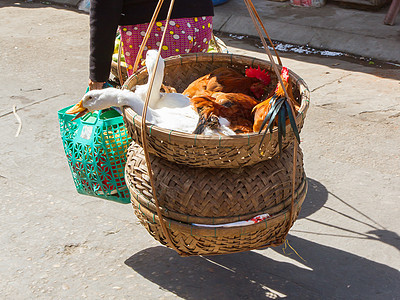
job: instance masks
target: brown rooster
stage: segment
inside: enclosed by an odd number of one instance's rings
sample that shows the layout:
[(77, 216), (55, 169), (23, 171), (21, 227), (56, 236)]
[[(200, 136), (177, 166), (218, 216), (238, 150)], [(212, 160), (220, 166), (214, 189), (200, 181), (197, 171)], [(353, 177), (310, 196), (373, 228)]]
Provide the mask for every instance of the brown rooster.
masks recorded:
[[(297, 126), (294, 119), (299, 107), (294, 98), (291, 83), (289, 79), (289, 73), (287, 68), (283, 67), (281, 71), (281, 78), (285, 88), (290, 99), (286, 99), (284, 91), (279, 81), (272, 96), (257, 105), (253, 108), (254, 118), (253, 130), (260, 133), (264, 128), (266, 129), (264, 135), (269, 130), (272, 132), (273, 125), (278, 125), (278, 132), (279, 148), (281, 149), (282, 136), (284, 137), (286, 133), (286, 125), (290, 123), (296, 138), (300, 141)], [(294, 111), (294, 116), (292, 112), (292, 106)]]
[(199, 121), (195, 130), (193, 133), (198, 134), (203, 133), (206, 127), (219, 131), (220, 121), (219, 123), (220, 118), (225, 118), (229, 123), (228, 127), (236, 133), (248, 133), (253, 131), (252, 127), (253, 125), (252, 109), (259, 102), (252, 97), (241, 93), (229, 93), (218, 92), (210, 94), (205, 94), (191, 98), (191, 105), (195, 108), (199, 115)]
[(256, 99), (260, 100), (271, 80), (269, 74), (264, 70), (252, 68), (248, 68), (246, 71), (246, 76), (231, 68), (225, 67), (221, 67), (199, 78), (193, 82), (181, 93), (191, 98), (197, 96), (204, 96), (206, 94), (210, 95), (209, 92), (240, 93), (255, 97)]
[[(277, 98), (281, 98), (285, 96), (285, 93), (279, 81), (277, 86), (272, 96), (262, 102), (258, 104), (253, 108), (254, 116), (254, 123), (253, 128), (254, 132), (260, 131), (262, 126), (261, 126), (264, 121), (274, 102)], [(283, 67), (281, 73), (281, 78), (288, 93), (289, 99), (296, 110), (297, 111), (299, 107), (298, 106), (294, 99), (292, 88), (292, 86), (289, 80), (289, 75), (287, 67)]]

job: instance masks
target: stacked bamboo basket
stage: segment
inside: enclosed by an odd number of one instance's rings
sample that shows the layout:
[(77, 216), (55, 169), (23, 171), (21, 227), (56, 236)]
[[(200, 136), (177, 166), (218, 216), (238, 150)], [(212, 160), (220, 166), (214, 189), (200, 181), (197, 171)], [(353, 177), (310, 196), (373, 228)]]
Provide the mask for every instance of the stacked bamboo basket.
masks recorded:
[[(232, 136), (207, 136), (183, 133), (165, 129), (147, 123), (129, 107), (125, 107), (123, 111), (124, 119), (133, 141), (129, 149), (125, 171), (125, 176), (135, 213), (148, 232), (161, 243), (175, 250), (182, 256), (223, 254), (239, 252), (283, 244), (287, 234), (297, 217), (307, 192), (307, 183), (303, 165), (303, 157), (290, 125), (286, 125), (286, 135), (282, 142), (283, 150), (279, 156), (277, 130), (268, 133), (262, 144), (262, 134), (255, 133)], [(245, 56), (220, 53), (216, 54), (188, 54), (171, 57), (165, 60), (164, 84), (175, 88), (178, 92), (182, 92), (192, 81), (220, 67), (230, 67), (242, 72), (249, 67), (259, 67), (270, 71), (273, 87), (280, 79), (279, 66), (267, 61)], [(309, 91), (304, 81), (290, 70), (290, 78), (296, 100), (300, 106), (296, 119), (297, 128), (301, 130), (309, 104)], [(133, 90), (136, 86), (153, 80), (148, 76), (146, 68), (142, 68), (129, 77), (122, 88)], [(251, 225), (223, 226), (223, 224), (247, 220), (263, 214), (270, 215), (267, 219)], [(145, 113), (148, 103), (147, 97), (144, 111), (141, 115)], [(251, 0), (245, 0), (246, 4)]]
[[(232, 136), (204, 136), (177, 132), (146, 124), (147, 147), (150, 153), (150, 163), (154, 174), (156, 191), (163, 222), (166, 226), (167, 234), (163, 230), (157, 212), (157, 206), (148, 174), (146, 158), (143, 152), (141, 116), (126, 106), (124, 110), (125, 123), (135, 143), (129, 148), (125, 175), (135, 212), (140, 221), (154, 238), (177, 251), (180, 255), (199, 255), (222, 254), (249, 250), (283, 243), (289, 229), (295, 220), (304, 200), (307, 188), (301, 150), (294, 155), (294, 135), (289, 124), (286, 129), (287, 134), (283, 141), (284, 150), (279, 158), (277, 132), (268, 133), (260, 147), (261, 135), (256, 133)], [(165, 84), (173, 86), (179, 91), (183, 91), (191, 81), (221, 66), (229, 66), (241, 71), (250, 66), (259, 66), (270, 71), (272, 65), (266, 61), (232, 54), (189, 54), (165, 59)], [(302, 128), (309, 103), (309, 92), (303, 80), (291, 71), (291, 78), (297, 100), (301, 105), (296, 121), (298, 128)], [(264, 222), (255, 224), (235, 227), (206, 227), (193, 224), (214, 225), (246, 220), (267, 212), (271, 217)], [(123, 88), (132, 89), (138, 84), (147, 83), (148, 77), (146, 69), (141, 69), (127, 80)], [(292, 188), (292, 172), (295, 155), (295, 198), (291, 208)], [(273, 84), (277, 83), (277, 76), (272, 76)]]

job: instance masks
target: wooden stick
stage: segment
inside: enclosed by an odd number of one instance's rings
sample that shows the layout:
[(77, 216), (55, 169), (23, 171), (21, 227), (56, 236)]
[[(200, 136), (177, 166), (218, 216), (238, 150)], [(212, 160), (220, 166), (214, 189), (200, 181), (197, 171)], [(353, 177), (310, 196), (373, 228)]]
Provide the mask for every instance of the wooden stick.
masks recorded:
[[(155, 9), (154, 13), (146, 31), (146, 33), (143, 40), (141, 44), (137, 55), (135, 61), (133, 69), (133, 73), (135, 73), (137, 71), (140, 59), (144, 50), (144, 48), (150, 36), (151, 31), (155, 23), (160, 10), (161, 10), (162, 5), (164, 0), (159, 0), (159, 1)], [(165, 29), (164, 32), (166, 32), (166, 28), (168, 24), (166, 23)]]
[(212, 39), (216, 47), (218, 53), (222, 53), (222, 52), (221, 48), (217, 42), (217, 41), (215, 37), (214, 33), (212, 33)]
[(13, 108), (13, 113), (19, 124), (17, 131), (15, 135), (15, 137), (18, 137), (22, 128), (22, 121), (18, 114), (16, 112), (16, 106), (14, 103)]
[[(250, 0), (244, 0), (245, 3), (254, 24), (262, 42), (266, 52), (269, 57), (274, 70), (281, 85), (283, 89), (289, 104), (292, 111), (293, 116), (295, 116), (294, 109), (287, 91), (284, 85), (278, 69), (266, 42), (258, 25), (256, 19), (255, 14), (255, 10), (254, 6)], [(290, 216), (286, 235), (287, 234), (293, 222), (293, 211), (295, 195), (295, 180), (296, 174), (297, 158), (298, 142), (296, 138), (294, 140), (294, 148), (292, 176), (292, 197), (290, 209)], [(261, 20), (260, 21), (261, 24)]]
[(117, 66), (118, 74), (120, 85), (122, 87), (124, 83), (123, 79), (122, 78), (121, 62), (122, 48), (122, 37), (121, 37), (119, 45), (118, 54)]
[(250, 0), (249, 4), (252, 9), (253, 12), (259, 23), (263, 29), (275, 53), (279, 65), (282, 66), (282, 63), (279, 55), (272, 41), (269, 36), (267, 31), (263, 24), (263, 23), (261, 19), (252, 2)]
[(288, 232), (293, 222), (293, 211), (295, 195), (295, 188), (296, 174), (297, 160), (298, 142), (296, 138), (294, 140), (293, 166), (292, 173), (292, 198), (290, 212), (289, 224), (287, 232)]
[(384, 20), (384, 24), (387, 25), (394, 25), (395, 21), (396, 18), (400, 11), (400, 0), (392, 0), (392, 2), (386, 15)]
[[(169, 8), (165, 26), (159, 48), (156, 62), (153, 73), (148, 75), (150, 76), (149, 87), (146, 96), (145, 103), (143, 108), (141, 124), (141, 136), (146, 163), (147, 168), (150, 181), (157, 214), (162, 231), (166, 239), (168, 245), (176, 251), (179, 255), (183, 254), (174, 244), (167, 229), (161, 212), (156, 190), (155, 185), (150, 159), (148, 148), (148, 139), (146, 135), (146, 116), (151, 92), (154, 81), (159, 59), (161, 55), (161, 50), (163, 45), (167, 30), (168, 25), (174, 4), (175, 0), (171, 0), (170, 6)], [(153, 17), (152, 22), (157, 18), (158, 12)], [(159, 0), (159, 4), (162, 3), (163, 0)], [(149, 33), (147, 31), (146, 35)], [(137, 57), (139, 57), (139, 53)], [(141, 44), (144, 45), (145, 43)]]
[(255, 17), (251, 7), (251, 0), (244, 0), (245, 3), (253, 22), (256, 29), (263, 44), (264, 48), (264, 49), (270, 60), (275, 73), (276, 73), (278, 80), (280, 83), (284, 91), (286, 99), (290, 99), (286, 89), (285, 87), (279, 71), (270, 51), (264, 37), (263, 36), (261, 30), (258, 25)]

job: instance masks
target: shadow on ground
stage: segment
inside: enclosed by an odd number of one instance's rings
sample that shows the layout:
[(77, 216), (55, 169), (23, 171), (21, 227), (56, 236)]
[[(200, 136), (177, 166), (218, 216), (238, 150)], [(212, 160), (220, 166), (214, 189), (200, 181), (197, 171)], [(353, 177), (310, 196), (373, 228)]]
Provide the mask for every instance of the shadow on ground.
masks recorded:
[[(360, 210), (326, 189), (321, 183), (311, 178), (307, 178), (309, 185), (306, 198), (303, 205), (300, 213), (297, 219), (305, 219), (308, 221), (315, 223), (319, 226), (324, 226), (332, 228), (342, 233), (338, 234), (332, 234), (291, 229), (291, 233), (303, 233), (320, 235), (356, 239), (365, 239), (378, 241), (400, 250), (400, 236), (395, 232), (388, 230), (371, 217), (365, 214)], [(330, 224), (330, 223), (315, 219), (310, 216), (321, 208), (329, 210), (331, 214), (346, 218), (350, 221), (365, 225), (371, 229), (367, 232), (360, 232), (344, 227)], [(347, 207), (346, 211), (340, 211), (330, 207), (324, 206), (329, 196), (333, 198)]]
[[(269, 250), (253, 251), (227, 255), (190, 257), (184, 258), (180, 257), (171, 249), (161, 246), (148, 248), (135, 254), (126, 260), (125, 264), (144, 277), (166, 290), (186, 299), (275, 299), (279, 298), (296, 299), (392, 299), (396, 298), (400, 289), (400, 276), (398, 270), (392, 268), (344, 251), (312, 242), (292, 235), (288, 235), (291, 247), (301, 251), (301, 258), (287, 247), (286, 252), (282, 246), (271, 248), (274, 252)], [(313, 179), (309, 179), (309, 190), (299, 218), (307, 218), (324, 206), (329, 193), (323, 185)], [(379, 236), (376, 240), (398, 247), (398, 236), (394, 233), (381, 229), (376, 229), (374, 233)]]
[[(125, 264), (144, 277), (166, 290), (186, 299), (258, 299), (287, 297), (289, 299), (395, 299), (400, 289), (400, 278), (398, 270), (331, 247), (324, 246), (289, 234), (288, 238), (295, 249), (300, 249), (305, 262), (290, 263), (275, 260), (268, 257), (268, 252), (262, 254), (258, 252), (252, 251), (242, 253), (209, 257), (193, 257), (183, 258), (178, 256), (173, 250), (160, 246), (149, 248), (137, 253), (126, 260)], [(277, 247), (278, 253), (283, 251)], [(296, 259), (293, 254), (291, 258)]]
[(305, 218), (311, 215), (323, 207), (326, 202), (328, 198), (328, 191), (324, 185), (317, 181), (311, 178), (307, 178), (308, 186), (307, 194), (304, 202), (301, 209), (298, 219)]

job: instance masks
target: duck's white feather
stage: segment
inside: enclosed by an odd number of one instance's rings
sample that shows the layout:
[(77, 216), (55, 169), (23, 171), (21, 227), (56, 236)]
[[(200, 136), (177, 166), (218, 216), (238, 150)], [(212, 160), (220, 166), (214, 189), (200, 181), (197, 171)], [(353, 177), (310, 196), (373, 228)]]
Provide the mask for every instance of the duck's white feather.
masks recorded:
[(161, 55), (158, 61), (157, 70), (155, 67), (157, 59), (158, 52), (155, 50), (148, 50), (146, 56), (146, 65), (148, 72), (148, 82), (143, 85), (137, 85), (135, 90), (135, 94), (141, 98), (144, 103), (150, 86), (150, 80), (153, 73), (156, 72), (154, 80), (151, 91), (149, 102), (149, 108), (155, 108), (160, 101), (161, 96), (160, 91), (164, 76), (165, 63)]
[[(161, 56), (160, 57), (153, 84), (146, 116), (146, 121), (166, 129), (190, 133), (196, 128), (199, 116), (192, 108), (188, 97), (178, 93), (160, 93), (161, 86), (163, 80), (165, 64)], [(123, 90), (112, 88), (108, 88), (101, 90), (92, 90), (85, 94), (82, 100), (84, 105), (89, 111), (102, 110), (112, 107), (118, 107), (128, 106), (141, 116), (149, 87), (149, 81), (146, 85), (137, 85), (134, 92), (127, 90)], [(210, 135), (215, 134), (236, 135), (229, 127), (229, 121), (223, 118), (220, 118), (221, 127), (217, 133), (215, 130), (206, 130), (205, 134)], [(149, 74), (154, 72), (157, 55), (157, 50), (148, 50), (146, 57), (146, 64)]]
[(185, 107), (190, 106), (190, 101), (189, 97), (186, 96), (179, 93), (161, 93), (161, 96), (159, 101), (155, 107), (156, 108), (161, 108), (165, 107), (172, 108), (181, 108)]
[[(131, 91), (112, 88), (107, 88), (102, 90), (92, 90), (85, 94), (82, 100), (83, 106), (90, 111), (101, 110), (112, 107), (117, 107), (130, 106), (138, 115), (142, 115), (144, 104), (141, 98)], [(196, 126), (198, 120), (198, 116), (190, 105), (174, 108), (168, 107), (164, 107), (157, 109), (153, 109), (148, 106), (146, 117), (147, 121), (160, 127), (172, 130), (192, 133)]]
[(198, 120), (198, 116), (196, 112), (192, 109), (190, 105), (188, 106), (175, 108), (163, 107), (155, 110), (159, 116), (158, 122), (157, 126), (168, 129), (173, 130), (180, 131), (188, 133), (192, 133), (196, 127)]
[[(141, 115), (143, 111), (144, 104), (141, 98), (132, 92), (128, 90), (122, 90), (114, 88), (107, 88), (100, 90), (94, 90), (87, 92), (84, 96), (82, 100), (82, 105), (86, 108), (91, 112), (97, 110), (103, 110), (112, 107), (120, 107), (127, 106), (131, 107), (134, 111)], [(146, 119), (148, 122), (153, 123), (157, 122), (158, 115), (153, 109), (149, 108), (147, 110)]]
[[(150, 108), (156, 109), (164, 107), (173, 108), (180, 108), (185, 107), (190, 105), (189, 98), (179, 93), (160, 93), (160, 91), (164, 77), (164, 73), (165, 65), (164, 59), (160, 56), (159, 58), (155, 76), (150, 96), (149, 103)], [(158, 54), (157, 50), (148, 50), (146, 54), (146, 64), (149, 76), (148, 77), (148, 82), (143, 85), (137, 85), (135, 90), (135, 94), (139, 96), (144, 102), (146, 98), (148, 89), (149, 89), (151, 76), (154, 72)]]

